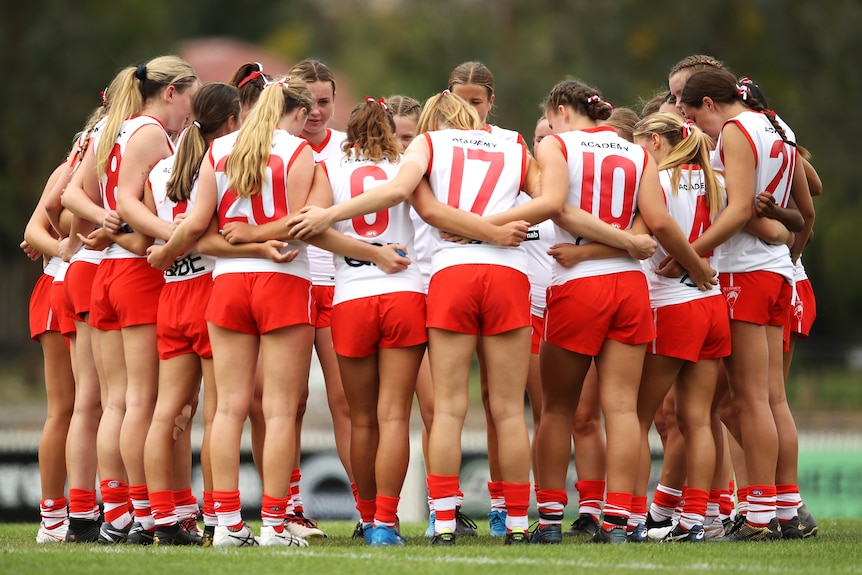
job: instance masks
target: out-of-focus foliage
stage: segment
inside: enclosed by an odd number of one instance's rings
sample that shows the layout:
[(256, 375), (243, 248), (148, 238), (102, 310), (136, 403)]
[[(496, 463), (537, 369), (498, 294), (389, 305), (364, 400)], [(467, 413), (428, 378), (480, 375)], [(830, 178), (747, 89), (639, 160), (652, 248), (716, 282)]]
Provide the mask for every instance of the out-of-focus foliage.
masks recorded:
[(2, 253), (12, 254), (45, 178), (64, 155), (75, 132), (97, 100), (98, 93), (119, 68), (177, 49), (184, 39), (205, 36), (232, 36), (259, 44), (293, 61), (310, 55), (326, 61), (361, 94), (384, 95), (403, 92), (420, 99), (445, 88), (450, 70), (467, 60), (481, 60), (495, 73), (497, 99), (491, 121), (523, 132), (529, 141), (542, 99), (554, 83), (571, 74), (600, 89), (607, 100), (636, 109), (665, 84), (669, 67), (686, 55), (705, 52), (725, 61), (735, 74), (751, 76), (766, 90), (771, 104), (794, 129), (801, 143), (810, 150), (824, 184), (824, 197), (817, 199), (817, 237), (804, 257), (818, 296), (817, 336), (862, 342), (862, 266), (857, 264), (855, 230), (862, 216), (855, 169), (860, 156), (859, 132), (862, 127), (862, 69), (855, 57), (862, 52), (862, 3), (854, 0), (828, 0), (816, 3), (773, 0), (702, 0), (695, 4), (625, 0), (485, 0), (293, 0), (285, 3), (266, 0), (138, 0), (16, 3), (6, 0), (0, 25), (0, 57), (3, 73), (0, 173)]

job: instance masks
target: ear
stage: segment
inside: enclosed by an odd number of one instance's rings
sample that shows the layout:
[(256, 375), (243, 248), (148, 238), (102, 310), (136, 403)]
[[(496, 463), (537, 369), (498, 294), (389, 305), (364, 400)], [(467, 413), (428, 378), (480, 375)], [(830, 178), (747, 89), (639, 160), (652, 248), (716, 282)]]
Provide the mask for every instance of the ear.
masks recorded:
[(652, 143), (653, 147), (657, 150), (661, 148), (661, 144), (662, 144), (660, 135), (656, 133), (651, 133), (650, 136)]
[(489, 109), (492, 108), (495, 100), (495, 95), (493, 94), (492, 93), (489, 99)]
[(711, 111), (715, 109), (715, 103), (711, 97), (707, 96), (705, 96), (702, 101), (704, 106), (709, 110)]
[(173, 101), (173, 97), (176, 92), (176, 88), (174, 85), (170, 85), (166, 88), (165, 93), (165, 100), (169, 102)]

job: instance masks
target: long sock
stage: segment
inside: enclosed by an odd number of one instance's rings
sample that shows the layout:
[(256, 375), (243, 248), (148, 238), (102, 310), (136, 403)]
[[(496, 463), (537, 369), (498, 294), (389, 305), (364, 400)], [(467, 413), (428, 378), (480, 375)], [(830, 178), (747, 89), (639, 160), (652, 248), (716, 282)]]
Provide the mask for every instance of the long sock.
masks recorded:
[(213, 493), (210, 491), (203, 491), (203, 506), (202, 510), (203, 514), (204, 525), (213, 527), (218, 525), (218, 520), (215, 511)]
[(456, 526), (455, 515), (455, 511), (459, 489), (459, 475), (447, 476), (429, 474), (427, 480), (429, 494), (432, 499), (435, 512), (435, 533), (439, 534), (444, 530), (448, 529), (454, 532)]
[(69, 488), (69, 514), (70, 518), (86, 520), (94, 520), (98, 518), (98, 511), (96, 494), (94, 490), (90, 490), (74, 488)]
[(748, 489), (748, 512), (746, 518), (750, 525), (757, 527), (766, 527), (776, 515), (776, 487), (767, 485), (750, 485)]
[(667, 520), (671, 518), (682, 497), (682, 491), (677, 489), (659, 484), (656, 489), (649, 510), (649, 514), (655, 522)]
[(296, 468), (291, 471), (290, 496), (293, 508), (293, 514), (303, 514), (304, 510), (300, 487), (301, 477), (301, 473), (300, 468)]
[(200, 508), (197, 499), (194, 495), (191, 487), (180, 490), (175, 490), (173, 493), (177, 515), (180, 521), (192, 518), (197, 519), (200, 512)]
[(172, 525), (178, 522), (178, 517), (175, 504), (174, 496), (174, 492), (170, 490), (152, 491), (149, 496), (154, 522), (156, 526), (165, 526)]
[(541, 489), (536, 492), (537, 504), (539, 515), (540, 526), (543, 527), (549, 525), (561, 525), (563, 520), (564, 510), (568, 502), (568, 496), (565, 490), (555, 490)]
[(530, 499), (530, 482), (520, 483), (502, 482), (504, 491), (506, 511), (507, 511), (506, 524), (507, 532), (511, 532), (517, 530), (528, 531), (529, 527), (529, 521), (527, 516)]
[(506, 507), (503, 483), (502, 481), (491, 481), (487, 483), (490, 497), (491, 507), (491, 511), (506, 511)]
[(358, 503), (359, 499), (359, 494), (358, 489), (355, 482), (351, 482), (351, 490), (355, 503)]
[(357, 503), (356, 508), (360, 515), (361, 521), (365, 524), (372, 523), (374, 520), (376, 512), (376, 499), (365, 500), (359, 499)]
[(68, 517), (67, 504), (67, 499), (63, 497), (56, 499), (42, 499), (40, 502), (40, 513), (42, 521), (46, 528), (51, 529), (65, 522)]
[(615, 527), (625, 527), (628, 521), (630, 515), (631, 509), (632, 494), (624, 492), (608, 492), (606, 498), (603, 517), (603, 529), (609, 530)]
[(682, 512), (680, 515), (680, 526), (684, 529), (689, 530), (695, 525), (703, 525), (704, 523), (709, 494), (704, 490), (691, 488), (687, 488), (685, 497), (685, 501)]
[(784, 522), (789, 521), (798, 516), (798, 508), (801, 503), (801, 498), (798, 485), (792, 484), (780, 484), (776, 485), (777, 499), (777, 506), (776, 510), (779, 521)]
[(130, 525), (132, 521), (131, 515), (129, 513), (129, 487), (127, 483), (116, 480), (107, 479), (100, 482), (101, 497), (104, 505), (104, 520), (110, 523), (113, 527), (122, 529)]
[(638, 525), (645, 524), (647, 513), (647, 495), (638, 496), (632, 496), (631, 511), (627, 524), (627, 531), (632, 532)]
[(720, 489), (719, 510), (719, 517), (723, 520), (727, 518), (731, 518), (735, 511), (734, 504), (734, 489)]
[(238, 530), (242, 528), (243, 523), (241, 513), (241, 503), (239, 490), (231, 491), (220, 491), (214, 490), (212, 493), (214, 507), (218, 521), (218, 525), (227, 527), (234, 530)]
[(749, 486), (744, 487), (737, 487), (737, 494), (738, 506), (737, 504), (738, 513), (746, 517), (749, 509), (748, 498)]
[(576, 482), (575, 485), (579, 495), (579, 514), (590, 514), (598, 524), (601, 516), (604, 494), (606, 484), (605, 480), (582, 480)]
[(283, 532), (287, 505), (290, 495), (280, 498), (271, 496), (263, 493), (261, 504), (261, 513), (262, 525), (268, 527), (273, 527), (277, 533)]
[(720, 489), (711, 489), (709, 493), (709, 498), (706, 513), (704, 520), (704, 525), (711, 525), (720, 517), (720, 507), (722, 492)]
[(397, 510), (400, 498), (377, 494), (376, 499), (376, 509), (374, 513), (374, 525), (377, 527), (384, 526), (388, 528), (394, 528), (397, 521)]

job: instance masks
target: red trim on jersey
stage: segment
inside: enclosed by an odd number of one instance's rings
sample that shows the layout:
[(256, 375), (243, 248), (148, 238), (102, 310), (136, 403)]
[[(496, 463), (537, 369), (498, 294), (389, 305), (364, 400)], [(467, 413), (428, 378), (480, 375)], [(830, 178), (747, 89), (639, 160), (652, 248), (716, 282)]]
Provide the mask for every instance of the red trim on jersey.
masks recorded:
[(306, 140), (311, 147), (314, 152), (319, 153), (325, 148), (331, 139), (332, 130), (328, 128), (326, 130), (326, 136), (320, 144), (316, 146), (306, 138), (302, 135), (301, 137)]
[(610, 126), (603, 125), (590, 128), (586, 128), (579, 130), (589, 133), (599, 133), (603, 131), (610, 131), (616, 133), (616, 129)]
[(430, 176), (432, 169), (434, 155), (433, 154), (433, 147), (431, 138), (429, 133), (426, 132), (422, 134), (425, 138), (427, 142), (429, 150), (429, 160), (427, 169), (425, 175), (426, 177)]
[(315, 165), (319, 165), (326, 175), (328, 182), (329, 180), (331, 185), (331, 179), (328, 173), (328, 170), (326, 166), (325, 161), (323, 161)]
[(552, 136), (558, 140), (560, 144), (563, 156), (566, 161), (568, 160), (567, 155), (567, 148), (564, 142), (560, 136), (556, 134), (552, 134)]
[[(745, 136), (751, 146), (754, 157), (755, 163), (755, 170), (758, 166), (758, 152), (755, 144), (752, 139), (750, 135), (744, 127), (739, 121), (735, 119), (731, 119), (726, 122), (725, 125), (731, 123), (736, 124)], [(724, 162), (724, 157), (721, 153), (722, 163)]]
[(521, 176), (519, 185), (519, 189), (523, 189), (525, 183), (527, 172), (527, 166), (528, 152), (526, 147), (522, 145), (522, 153)]

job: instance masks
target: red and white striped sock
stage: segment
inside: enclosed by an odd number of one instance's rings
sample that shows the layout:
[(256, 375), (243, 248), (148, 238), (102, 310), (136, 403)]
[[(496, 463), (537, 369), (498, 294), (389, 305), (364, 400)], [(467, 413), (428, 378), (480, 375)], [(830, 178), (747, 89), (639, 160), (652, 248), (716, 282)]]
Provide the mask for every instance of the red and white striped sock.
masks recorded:
[(435, 523), (435, 534), (438, 534), (447, 529), (454, 532), (456, 526), (455, 515), (455, 511), (459, 489), (459, 475), (445, 476), (433, 474), (429, 474), (427, 480), (429, 494), (432, 499), (436, 516)]
[(238, 530), (242, 528), (243, 522), (241, 514), (241, 502), (239, 490), (229, 491), (221, 491), (215, 490), (212, 492), (213, 500), (213, 505), (218, 521), (218, 525), (230, 528), (234, 530)]
[(283, 532), (287, 505), (290, 498), (290, 495), (280, 498), (274, 497), (263, 493), (261, 504), (261, 512), (262, 526), (271, 527), (278, 533)]
[(537, 504), (539, 515), (539, 523), (541, 527), (549, 525), (561, 525), (564, 517), (564, 510), (568, 502), (568, 496), (565, 490), (557, 490), (541, 489), (536, 492)]
[(748, 511), (746, 517), (749, 524), (755, 527), (766, 527), (772, 519), (776, 517), (776, 487), (768, 485), (750, 485), (748, 489), (747, 502), (748, 500)]
[(69, 488), (69, 514), (70, 518), (93, 521), (98, 518), (99, 512), (95, 490), (90, 490), (74, 488)]
[(685, 501), (680, 518), (680, 525), (684, 530), (689, 530), (696, 525), (704, 525), (705, 518), (709, 495), (705, 490), (691, 488), (687, 488), (685, 496)]
[(632, 494), (624, 492), (608, 492), (606, 498), (604, 508), (602, 529), (609, 530), (618, 527), (626, 527), (631, 511)]
[(575, 483), (575, 487), (578, 492), (579, 498), (579, 514), (590, 514), (598, 524), (602, 513), (602, 509), (605, 493), (605, 488), (606, 484), (605, 480), (580, 480)]
[(491, 481), (487, 484), (490, 497), (491, 509), (493, 511), (506, 511), (506, 505), (503, 485), (503, 481)]
[(129, 493), (130, 499), (134, 508), (134, 513), (135, 521), (141, 524), (144, 529), (148, 531), (153, 531), (155, 525), (150, 506), (147, 488), (146, 484), (129, 486)]
[(155, 526), (168, 526), (179, 522), (174, 499), (174, 492), (170, 490), (153, 491), (149, 495)]
[(780, 484), (776, 485), (777, 501), (777, 508), (776, 510), (779, 521), (784, 522), (789, 521), (798, 516), (798, 508), (801, 503), (801, 497), (798, 486), (794, 484)]
[(132, 523), (132, 518), (129, 512), (129, 487), (127, 483), (116, 480), (108, 479), (100, 481), (100, 486), (101, 496), (104, 508), (104, 520), (110, 523), (113, 527), (122, 529), (128, 526)]
[(301, 473), (300, 468), (294, 468), (291, 473), (290, 492), (289, 496), (292, 504), (293, 510), (292, 514), (300, 514), (304, 513), (304, 509), (303, 504), (300, 487), (301, 479)]
[(677, 506), (682, 498), (682, 490), (677, 489), (659, 484), (656, 488), (652, 502), (649, 509), (649, 514), (656, 522), (671, 519)]
[(65, 522), (68, 517), (67, 504), (67, 499), (64, 497), (56, 499), (42, 499), (40, 502), (40, 513), (42, 522), (47, 529), (52, 529)]
[(376, 509), (374, 513), (374, 523), (375, 527), (381, 527), (394, 528), (397, 521), (397, 511), (400, 498), (377, 494), (376, 499)]
[(528, 531), (529, 527), (528, 510), (530, 498), (530, 482), (520, 483), (502, 482), (503, 486), (507, 515), (506, 520), (506, 526), (508, 533), (517, 530)]
[(647, 513), (647, 495), (638, 496), (632, 496), (631, 511), (627, 524), (627, 531), (632, 532), (638, 525), (645, 524)]

